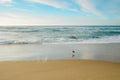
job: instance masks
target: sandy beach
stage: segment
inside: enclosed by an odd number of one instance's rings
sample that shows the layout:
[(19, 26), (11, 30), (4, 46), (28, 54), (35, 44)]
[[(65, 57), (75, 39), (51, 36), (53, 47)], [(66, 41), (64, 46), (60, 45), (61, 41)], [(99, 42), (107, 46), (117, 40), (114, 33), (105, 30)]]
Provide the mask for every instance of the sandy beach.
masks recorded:
[(85, 60), (51, 60), (47, 61), (33, 61), (9, 62), (0, 62), (0, 80), (120, 80), (120, 63), (114, 63), (101, 61)]
[[(0, 61), (0, 80), (120, 80), (120, 44), (118, 43), (100, 44), (101, 43), (95, 44), (91, 43), (93, 44), (44, 44), (38, 45), (34, 44), (28, 45), (0, 45)], [(72, 53), (73, 49), (75, 51), (75, 55), (73, 59), (72, 57)]]

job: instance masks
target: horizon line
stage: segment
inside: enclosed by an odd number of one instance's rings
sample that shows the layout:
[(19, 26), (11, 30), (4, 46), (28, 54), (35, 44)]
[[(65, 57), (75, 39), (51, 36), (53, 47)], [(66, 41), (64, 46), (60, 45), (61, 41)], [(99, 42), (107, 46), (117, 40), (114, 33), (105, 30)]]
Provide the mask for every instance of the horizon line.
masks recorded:
[(80, 26), (78, 27), (82, 26), (80, 27), (85, 26), (83, 27), (87, 26), (85, 27), (90, 26), (107, 26), (105, 27), (110, 26), (120, 26), (120, 25), (0, 25), (0, 27), (20, 27), (24, 26), (29, 27), (34, 27), (35, 26), (42, 27), (53, 26), (51, 27), (64, 26)]

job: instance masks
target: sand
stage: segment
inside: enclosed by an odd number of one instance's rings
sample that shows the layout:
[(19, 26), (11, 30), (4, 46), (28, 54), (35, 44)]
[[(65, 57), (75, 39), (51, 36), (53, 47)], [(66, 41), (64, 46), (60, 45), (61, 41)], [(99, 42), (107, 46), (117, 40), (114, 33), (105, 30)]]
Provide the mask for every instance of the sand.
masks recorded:
[(51, 60), (47, 61), (27, 61), (9, 62), (0, 62), (0, 80), (120, 80), (120, 63), (114, 63), (101, 61), (85, 60)]

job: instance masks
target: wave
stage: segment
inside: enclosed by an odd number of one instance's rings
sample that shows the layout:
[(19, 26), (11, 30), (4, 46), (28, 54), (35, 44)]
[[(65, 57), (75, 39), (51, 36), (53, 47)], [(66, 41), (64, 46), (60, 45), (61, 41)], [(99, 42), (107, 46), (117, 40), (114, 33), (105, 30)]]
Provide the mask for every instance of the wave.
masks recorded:
[(87, 40), (83, 40), (82, 43), (120, 43), (120, 35), (116, 35), (114, 36), (106, 36), (99, 38), (95, 38)]
[[(100, 38), (96, 38), (82, 39), (76, 39), (76, 36), (74, 40), (74, 38), (69, 39), (61, 38), (46, 38), (39, 40), (33, 40), (35, 39), (29, 40), (0, 40), (0, 43), (1, 45), (6, 44), (55, 44), (68, 43), (66, 44), (73, 43), (120, 43), (120, 35), (116, 36), (107, 36)], [(75, 36), (70, 36), (73, 37)]]
[(120, 42), (120, 27), (94, 27), (96, 26), (90, 27), (74, 27), (76, 26), (70, 27), (66, 27), (62, 26), (64, 27), (0, 27), (0, 44), (36, 44), (53, 43), (97, 43), (104, 42), (102, 43), (113, 42)]

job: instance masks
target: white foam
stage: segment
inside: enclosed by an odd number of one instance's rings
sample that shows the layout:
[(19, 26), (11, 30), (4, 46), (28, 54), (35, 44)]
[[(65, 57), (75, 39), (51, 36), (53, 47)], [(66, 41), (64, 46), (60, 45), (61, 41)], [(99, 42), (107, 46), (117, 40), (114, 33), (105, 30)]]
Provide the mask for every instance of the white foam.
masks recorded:
[(108, 36), (100, 38), (94, 38), (86, 40), (78, 40), (74, 41), (76, 40), (72, 41), (62, 41), (49, 43), (42, 43), (45, 44), (80, 44), (84, 43), (82, 44), (87, 43), (98, 43), (96, 44), (103, 43), (120, 43), (120, 35), (116, 36)]

